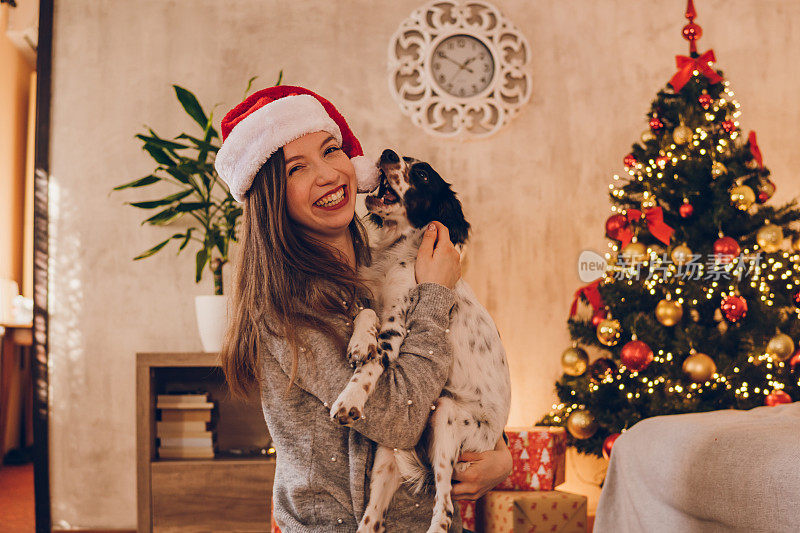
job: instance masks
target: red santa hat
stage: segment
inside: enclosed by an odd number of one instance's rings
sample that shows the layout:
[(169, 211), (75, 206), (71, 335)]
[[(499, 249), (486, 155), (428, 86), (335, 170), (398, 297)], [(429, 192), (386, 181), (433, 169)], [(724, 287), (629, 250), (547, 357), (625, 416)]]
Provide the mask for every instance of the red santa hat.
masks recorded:
[(379, 172), (375, 162), (366, 158), (360, 144), (343, 117), (330, 102), (304, 87), (280, 85), (263, 89), (252, 94), (223, 117), (221, 125), (223, 143), (216, 156), (215, 167), (219, 176), (228, 186), (235, 200), (242, 202), (258, 171), (271, 155), (286, 144), (306, 134), (323, 130), (334, 136), (353, 163), (358, 185), (358, 192), (368, 192), (377, 188)]

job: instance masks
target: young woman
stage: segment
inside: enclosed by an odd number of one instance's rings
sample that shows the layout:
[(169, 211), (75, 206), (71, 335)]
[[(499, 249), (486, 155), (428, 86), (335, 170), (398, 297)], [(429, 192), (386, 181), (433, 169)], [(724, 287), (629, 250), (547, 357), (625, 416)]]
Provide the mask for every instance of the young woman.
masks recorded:
[[(453, 287), (460, 276), (459, 255), (450, 241), (446, 226), (432, 222), (420, 247), (415, 270), (417, 285), (410, 292), (409, 331), (401, 348), (401, 357), (384, 372), (364, 409), (364, 416), (347, 428), (329, 417), (329, 408), (353, 375), (345, 353), (358, 307), (369, 305), (371, 296), (358, 277), (358, 268), (371, 260), (366, 232), (355, 212), (355, 193), (375, 189), (378, 169), (363, 157), (360, 146), (342, 117), (328, 101), (301, 87), (279, 86), (256, 92), (227, 114), (222, 124), (223, 143), (214, 165), (236, 200), (243, 203), (242, 243), (236, 270), (231, 322), (220, 357), (231, 391), (241, 398), (254, 386), (259, 386), (265, 420), (277, 451), (273, 498), (273, 513), (283, 533), (355, 531), (368, 503), (370, 474), (376, 443), (393, 448), (413, 448), (422, 433), (433, 404), (445, 384), (453, 356), (445, 335), (454, 299)], [(476, 499), (508, 476), (512, 459), (502, 439), (493, 451), (461, 456), (472, 465), (454, 479), (454, 498)], [(382, 525), (390, 532), (426, 531), (432, 516), (433, 492), (412, 494), (401, 487), (395, 494)], [(451, 531), (461, 531), (457, 508)]]

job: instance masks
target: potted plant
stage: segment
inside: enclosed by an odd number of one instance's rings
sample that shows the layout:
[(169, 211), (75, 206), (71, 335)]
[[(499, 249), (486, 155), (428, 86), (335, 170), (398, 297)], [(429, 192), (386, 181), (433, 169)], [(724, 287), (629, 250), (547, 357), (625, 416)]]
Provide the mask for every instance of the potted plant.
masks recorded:
[[(200, 244), (195, 256), (195, 282), (200, 283), (205, 268), (210, 269), (214, 284), (214, 295), (196, 295), (195, 304), (198, 327), (204, 351), (219, 352), (228, 320), (227, 307), (227, 296), (223, 294), (223, 267), (229, 260), (230, 243), (236, 240), (237, 221), (243, 211), (231, 195), (227, 186), (217, 175), (213, 162), (221, 143), (220, 137), (212, 124), (213, 113), (207, 116), (193, 92), (174, 84), (175, 95), (185, 111), (203, 131), (198, 136), (182, 133), (171, 139), (164, 138), (147, 126), (148, 133), (135, 135), (143, 144), (143, 148), (157, 163), (156, 169), (149, 175), (113, 188), (112, 192), (118, 190), (144, 187), (155, 183), (170, 182), (177, 186), (177, 191), (159, 199), (127, 203), (137, 208), (156, 212), (141, 223), (163, 227), (179, 220), (189, 220), (191, 225), (132, 259), (139, 260), (153, 255), (161, 250), (172, 240), (179, 241), (178, 255), (192, 240)], [(249, 80), (245, 96), (251, 87), (254, 77)], [(280, 74), (276, 86), (282, 81)]]

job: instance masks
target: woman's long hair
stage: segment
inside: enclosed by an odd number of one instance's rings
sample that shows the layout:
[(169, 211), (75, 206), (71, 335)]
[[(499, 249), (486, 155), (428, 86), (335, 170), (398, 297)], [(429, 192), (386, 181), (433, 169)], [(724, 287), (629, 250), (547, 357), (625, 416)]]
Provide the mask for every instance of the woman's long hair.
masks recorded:
[[(344, 353), (348, 340), (329, 320), (337, 316), (350, 317), (355, 307), (354, 298), (369, 300), (372, 296), (367, 288), (337, 250), (305, 233), (289, 218), (287, 209), (285, 164), (283, 150), (279, 148), (256, 173), (252, 187), (245, 196), (240, 248), (235, 265), (233, 297), (229, 304), (231, 316), (220, 353), (221, 364), (229, 389), (234, 397), (245, 400), (253, 387), (261, 382), (261, 361), (271, 354), (265, 353), (261, 325), (269, 334), (286, 338), (292, 351), (293, 360), (289, 388), (294, 381), (300, 363), (298, 348), (305, 345), (299, 330), (303, 328), (315, 329), (330, 337), (336, 348)], [(366, 230), (356, 214), (348, 227), (354, 246), (357, 266), (371, 264), (371, 259)]]

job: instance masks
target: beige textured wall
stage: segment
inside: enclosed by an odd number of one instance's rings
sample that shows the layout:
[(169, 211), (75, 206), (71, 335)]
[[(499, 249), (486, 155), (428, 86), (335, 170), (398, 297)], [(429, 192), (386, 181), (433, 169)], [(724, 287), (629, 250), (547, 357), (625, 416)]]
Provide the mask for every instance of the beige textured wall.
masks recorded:
[[(210, 278), (195, 286), (192, 254), (161, 253), (140, 263), (130, 259), (174, 231), (140, 226), (142, 214), (122, 204), (156, 193), (108, 193), (112, 187), (148, 173), (152, 165), (132, 137), (147, 123), (166, 135), (192, 126), (173, 101), (171, 82), (194, 89), (203, 103), (220, 102), (217, 119), (241, 98), (247, 78), (259, 74), (258, 87), (272, 82), (281, 67), (287, 82), (309, 86), (334, 101), (369, 151), (376, 152), (388, 145), (433, 162), (459, 193), (474, 229), (467, 279), (496, 320), (509, 353), (513, 375), (512, 425), (531, 424), (551, 406), (560, 353), (568, 343), (565, 321), (572, 294), (579, 284), (575, 264), (581, 249), (605, 247), (602, 225), (609, 212), (606, 192), (612, 173), (621, 171), (621, 159), (645, 127), (643, 117), (655, 92), (673, 75), (675, 54), (687, 51), (680, 34), (684, 1), (496, 0), (496, 4), (526, 35), (534, 51), (533, 99), (511, 125), (487, 140), (463, 142), (430, 138), (414, 127), (390, 97), (385, 77), (387, 41), (400, 22), (422, 2), (211, 0), (74, 0), (56, 3), (53, 77), (51, 228), (51, 463), (54, 524), (58, 527), (135, 527), (134, 357), (137, 351), (200, 350), (194, 315), (193, 295), (212, 293)], [(705, 34), (700, 48), (713, 47), (743, 107), (742, 126), (758, 131), (760, 144), (778, 187), (778, 201), (796, 194), (800, 180), (798, 73), (800, 2), (769, 0), (701, 0), (696, 2)], [(573, 467), (577, 484), (591, 475)]]

